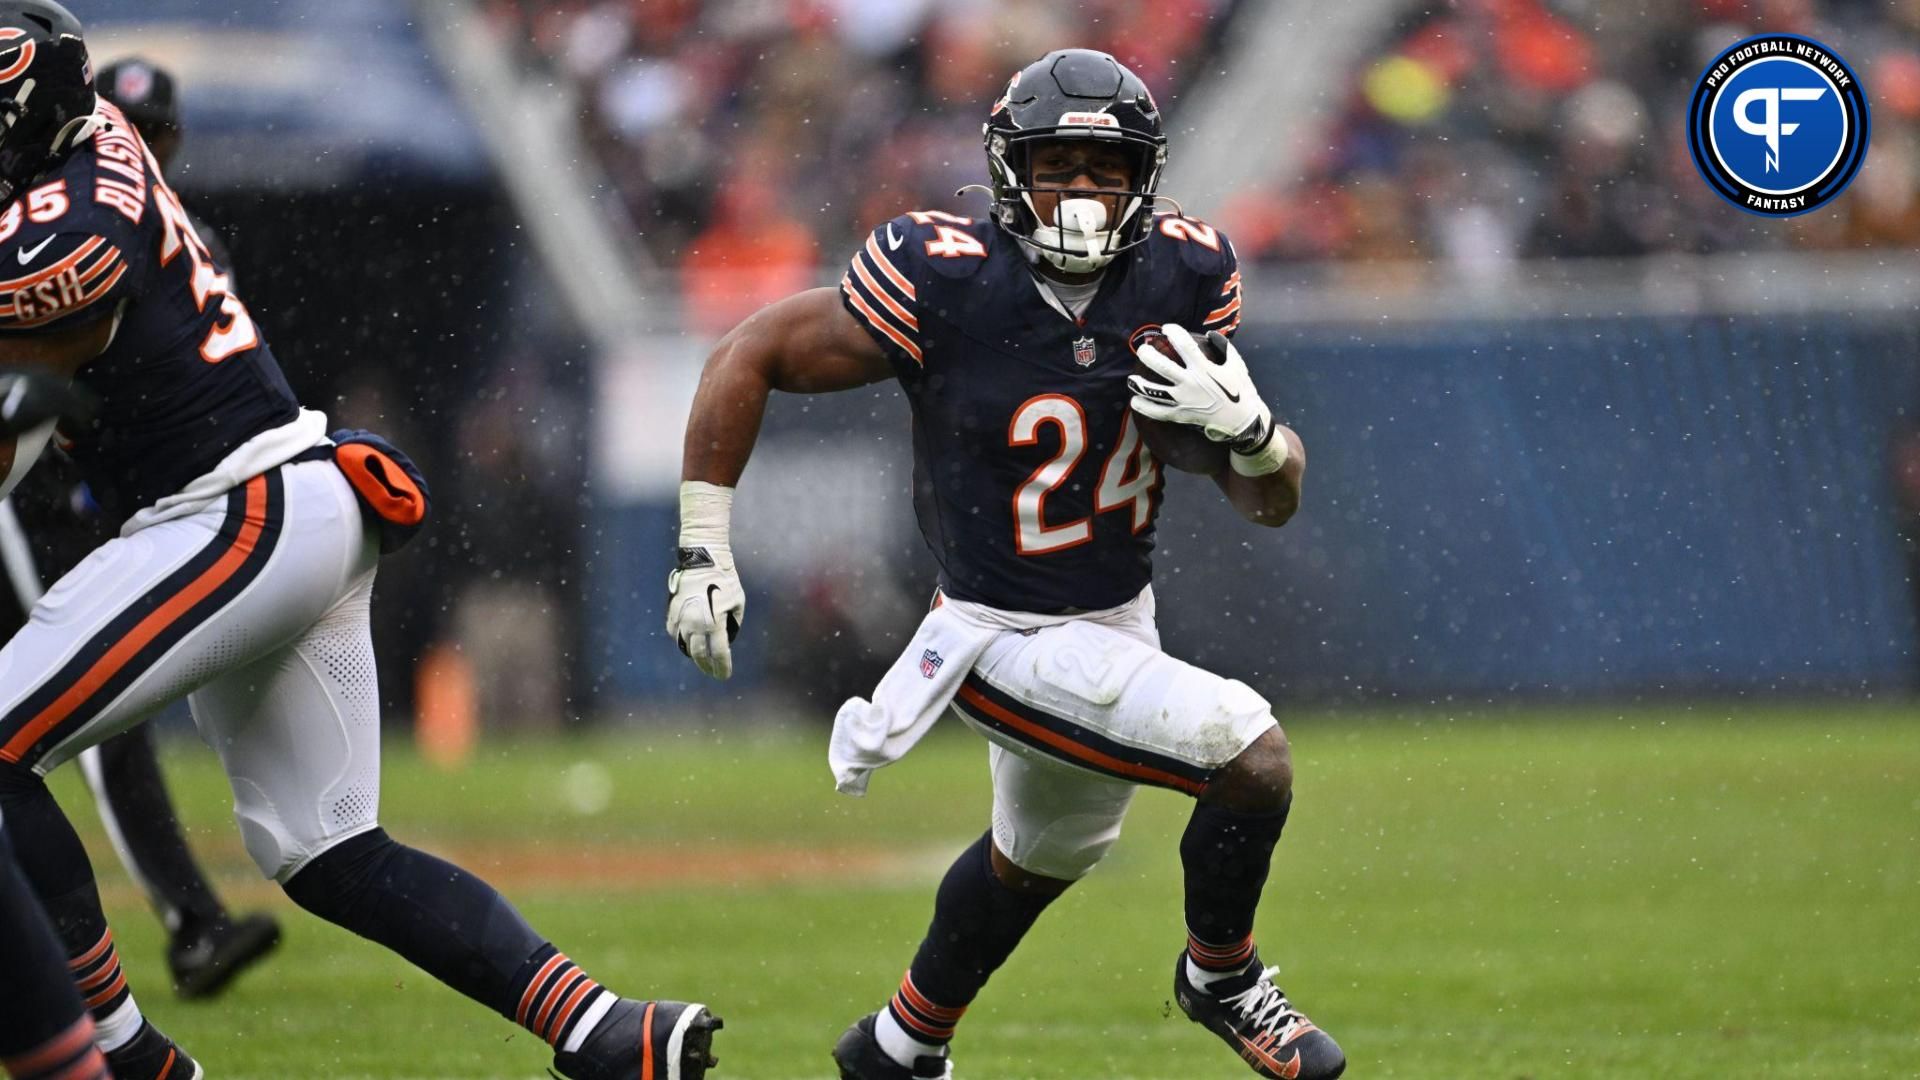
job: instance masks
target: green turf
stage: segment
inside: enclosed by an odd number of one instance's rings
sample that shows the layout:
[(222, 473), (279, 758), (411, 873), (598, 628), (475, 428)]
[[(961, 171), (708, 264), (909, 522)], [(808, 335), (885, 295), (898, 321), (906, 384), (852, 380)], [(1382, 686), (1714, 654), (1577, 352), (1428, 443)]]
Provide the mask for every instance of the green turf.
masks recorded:
[[(1293, 721), (1299, 799), (1259, 924), (1263, 950), (1297, 1000), (1346, 1045), (1356, 1077), (1884, 1077), (1920, 1075), (1920, 712), (1825, 707), (1490, 714), (1473, 718), (1318, 716)], [(892, 874), (644, 889), (584, 887), (556, 873), (523, 882), (515, 897), (529, 916), (602, 980), (635, 993), (701, 997), (727, 1018), (718, 1078), (828, 1078), (826, 1050), (847, 1021), (885, 1000), (923, 930), (938, 866), (982, 829), (988, 788), (979, 741), (950, 731), (880, 776), (864, 802), (831, 793), (818, 737), (749, 735), (492, 746), (464, 773), (438, 774), (396, 748), (388, 758), (383, 821), (413, 843), (492, 851), (599, 849), (612, 861), (647, 846), (754, 851), (783, 847), (897, 852), (905, 866)], [(542, 1077), (540, 1044), (380, 951), (305, 916), (249, 881), (211, 754), (183, 745), (169, 759), (187, 819), (229, 891), (282, 912), (290, 930), (281, 956), (214, 1005), (179, 1005), (163, 990), (158, 931), (91, 832), (127, 965), (145, 1008), (207, 1063), (212, 1077)], [(1158, 791), (1142, 797), (1115, 856), (1054, 909), (968, 1015), (955, 1049), (962, 1080), (1246, 1076), (1227, 1049), (1167, 1009), (1168, 973), (1181, 941), (1177, 848), (1184, 801)], [(582, 765), (613, 780), (607, 808), (585, 814), (560, 797), (561, 777)], [(82, 803), (70, 777), (57, 786), (70, 806)]]

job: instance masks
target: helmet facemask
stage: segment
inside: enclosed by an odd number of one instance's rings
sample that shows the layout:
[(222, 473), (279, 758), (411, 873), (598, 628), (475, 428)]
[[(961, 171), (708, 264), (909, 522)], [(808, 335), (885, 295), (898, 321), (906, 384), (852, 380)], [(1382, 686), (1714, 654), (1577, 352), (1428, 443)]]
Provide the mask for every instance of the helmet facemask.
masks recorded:
[[(1037, 256), (1063, 272), (1077, 274), (1098, 272), (1124, 251), (1146, 240), (1159, 177), (1165, 158), (1165, 144), (1111, 127), (1099, 126), (1098, 119), (1111, 119), (1094, 113), (1083, 122), (1027, 131), (1011, 137), (997, 132), (990, 134), (987, 147), (997, 223), (1019, 238)], [(1127, 150), (1130, 161), (1129, 181), (1122, 187), (1067, 188), (1076, 173), (1046, 181), (1036, 178), (1032, 159), (1037, 149), (1048, 143), (1084, 139)], [(1037, 194), (1057, 196), (1054, 212), (1042, 215), (1035, 200)]]

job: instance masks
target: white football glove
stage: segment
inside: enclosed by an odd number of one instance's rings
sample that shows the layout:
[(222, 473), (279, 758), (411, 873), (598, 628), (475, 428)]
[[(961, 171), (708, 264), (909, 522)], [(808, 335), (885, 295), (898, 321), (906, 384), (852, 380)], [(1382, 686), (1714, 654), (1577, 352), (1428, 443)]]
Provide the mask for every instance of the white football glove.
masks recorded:
[(1177, 355), (1168, 358), (1152, 345), (1139, 348), (1137, 356), (1158, 379), (1150, 379), (1139, 373), (1129, 376), (1132, 409), (1149, 419), (1198, 427), (1212, 441), (1227, 444), (1232, 451), (1232, 465), (1243, 475), (1255, 476), (1276, 471), (1286, 462), (1286, 441), (1276, 438), (1270, 410), (1254, 386), (1245, 362), (1232, 342), (1216, 330), (1208, 333), (1208, 341), (1222, 358), (1216, 362), (1185, 328), (1171, 323), (1160, 327)]
[(681, 533), (675, 568), (668, 577), (667, 633), (702, 672), (723, 681), (732, 674), (731, 644), (744, 618), (745, 596), (728, 543), (732, 489), (702, 482), (685, 482), (680, 486)]

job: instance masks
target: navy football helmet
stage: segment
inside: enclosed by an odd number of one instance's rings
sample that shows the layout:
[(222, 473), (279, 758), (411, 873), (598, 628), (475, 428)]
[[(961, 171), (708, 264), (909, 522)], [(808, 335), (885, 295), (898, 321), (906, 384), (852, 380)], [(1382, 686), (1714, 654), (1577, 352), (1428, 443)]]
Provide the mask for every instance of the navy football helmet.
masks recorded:
[(79, 20), (54, 0), (0, 0), (0, 205), (11, 201), (25, 185), (51, 168), (92, 131), (96, 104), (90, 63)]
[[(982, 127), (990, 171), (994, 221), (1056, 267), (1075, 274), (1096, 270), (1148, 237), (1158, 185), (1167, 155), (1167, 141), (1158, 108), (1144, 82), (1106, 53), (1085, 49), (1054, 50), (1015, 74)], [(1062, 139), (1090, 139), (1111, 143), (1134, 154), (1133, 188), (1099, 193), (1120, 197), (1120, 212), (1110, 221), (1103, 203), (1092, 199), (1064, 199), (1053, 217), (1072, 220), (1042, 220), (1033, 201), (1032, 149), (1037, 143)]]

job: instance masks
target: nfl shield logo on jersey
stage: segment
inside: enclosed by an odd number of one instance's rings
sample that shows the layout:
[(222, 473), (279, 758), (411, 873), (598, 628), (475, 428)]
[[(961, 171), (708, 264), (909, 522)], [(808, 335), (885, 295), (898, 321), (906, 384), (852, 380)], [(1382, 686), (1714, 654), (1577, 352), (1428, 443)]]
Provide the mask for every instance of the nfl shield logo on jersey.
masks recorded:
[(1076, 339), (1072, 342), (1074, 360), (1077, 365), (1083, 368), (1089, 367), (1095, 362), (1095, 342), (1093, 337), (1086, 336)]
[(943, 659), (937, 651), (929, 649), (924, 651), (919, 665), (923, 678), (932, 679), (943, 664)]

